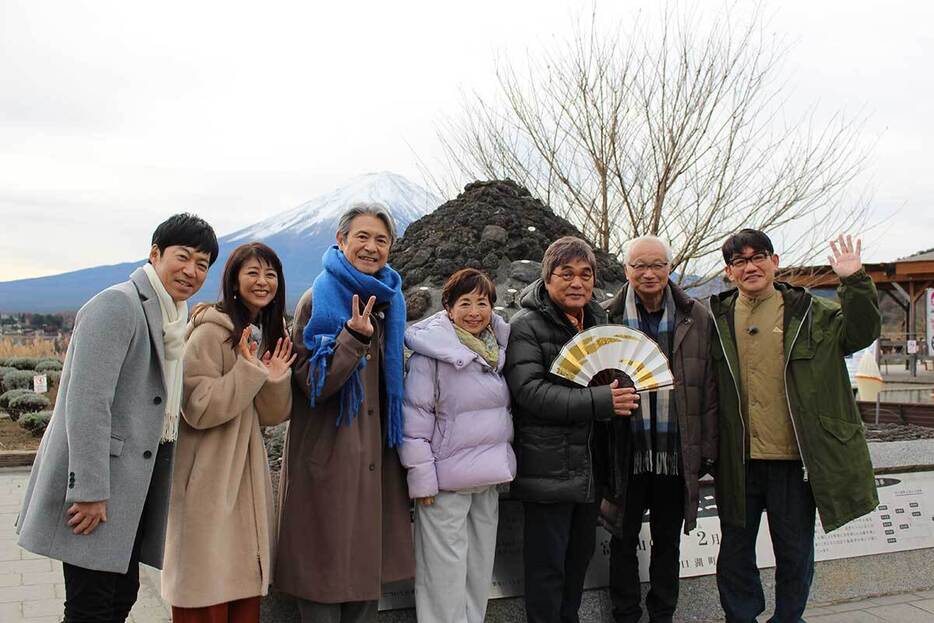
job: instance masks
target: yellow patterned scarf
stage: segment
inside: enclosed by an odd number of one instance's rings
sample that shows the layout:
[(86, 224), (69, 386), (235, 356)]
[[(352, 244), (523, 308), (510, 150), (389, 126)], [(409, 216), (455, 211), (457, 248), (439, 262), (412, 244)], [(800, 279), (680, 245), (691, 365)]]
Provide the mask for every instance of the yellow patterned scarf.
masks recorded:
[(461, 343), (471, 350), (479, 355), (489, 364), (491, 368), (496, 369), (499, 361), (499, 345), (492, 330), (488, 327), (478, 336), (475, 336), (466, 330), (454, 324), (455, 332)]

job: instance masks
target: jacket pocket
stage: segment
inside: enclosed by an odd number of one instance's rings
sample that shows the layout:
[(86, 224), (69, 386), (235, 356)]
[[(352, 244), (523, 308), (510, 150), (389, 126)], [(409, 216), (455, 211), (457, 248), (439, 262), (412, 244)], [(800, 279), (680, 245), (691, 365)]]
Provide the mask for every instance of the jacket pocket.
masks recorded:
[(543, 427), (522, 430), (520, 447), (521, 451), (518, 468), (521, 475), (527, 477), (565, 479), (569, 478), (569, 451), (567, 437), (564, 430), (559, 428), (554, 430)]
[(861, 431), (863, 426), (861, 422), (857, 423), (839, 419), (820, 416), (818, 418), (822, 428), (840, 442), (845, 444), (859, 432)]
[(110, 442), (110, 448), (109, 452), (110, 456), (118, 457), (122, 454), (125, 442), (123, 439), (115, 435), (111, 435)]

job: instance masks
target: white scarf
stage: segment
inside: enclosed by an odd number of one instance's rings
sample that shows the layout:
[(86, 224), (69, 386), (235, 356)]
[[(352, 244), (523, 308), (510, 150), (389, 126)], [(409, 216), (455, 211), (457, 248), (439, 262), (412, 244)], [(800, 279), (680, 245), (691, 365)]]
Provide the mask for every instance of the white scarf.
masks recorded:
[(183, 379), (182, 357), (186, 339), (186, 329), (188, 318), (187, 302), (174, 302), (152, 265), (147, 263), (143, 268), (157, 296), (161, 310), (164, 348), (165, 357), (163, 371), (167, 394), (164, 421), (161, 442), (174, 442), (177, 438)]

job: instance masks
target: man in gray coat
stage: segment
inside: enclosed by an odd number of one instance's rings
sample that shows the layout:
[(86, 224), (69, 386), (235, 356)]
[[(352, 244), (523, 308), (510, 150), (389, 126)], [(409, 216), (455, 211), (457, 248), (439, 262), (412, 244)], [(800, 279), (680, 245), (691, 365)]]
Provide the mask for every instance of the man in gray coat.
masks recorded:
[(65, 587), (65, 623), (125, 621), (137, 597), (139, 562), (161, 568), (181, 386), (181, 361), (187, 317), (186, 300), (199, 290), (219, 252), (216, 237), (210, 225), (191, 214), (175, 214), (154, 231), (148, 263), (134, 272), (129, 280), (100, 292), (79, 310), (66, 358), (54, 413), (38, 451), (17, 524), (21, 548), (62, 561)]

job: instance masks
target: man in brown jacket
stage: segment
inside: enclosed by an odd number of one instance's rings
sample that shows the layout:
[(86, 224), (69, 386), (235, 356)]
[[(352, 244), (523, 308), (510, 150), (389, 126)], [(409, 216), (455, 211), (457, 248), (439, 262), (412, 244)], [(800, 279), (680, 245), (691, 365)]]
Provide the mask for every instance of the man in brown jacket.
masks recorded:
[(642, 615), (637, 548), (644, 513), (648, 509), (651, 534), (650, 590), (645, 603), (651, 622), (671, 622), (678, 601), (681, 527), (686, 534), (696, 526), (699, 475), (709, 471), (717, 455), (717, 390), (710, 352), (708, 311), (669, 280), (672, 256), (669, 245), (655, 236), (645, 236), (629, 241), (623, 251), (628, 284), (607, 305), (610, 322), (641, 330), (658, 343), (670, 362), (676, 385), (671, 391), (648, 394), (630, 417), (613, 423), (608, 500), (602, 506), (604, 523), (611, 531), (610, 589), (614, 618), (617, 623), (637, 623)]
[(402, 340), (405, 324), (405, 309), (400, 277), (386, 263), (397, 232), (388, 210), (380, 204), (357, 204), (341, 217), (335, 245), (323, 255), (324, 269), (297, 305), (292, 337), (298, 356), (293, 370), (293, 405), (280, 484), (280, 511), (277, 556), (273, 580), (275, 588), (296, 597), (303, 623), (358, 623), (375, 621), (383, 583), (414, 577), (414, 553), (405, 476), (395, 447), (401, 440)]

